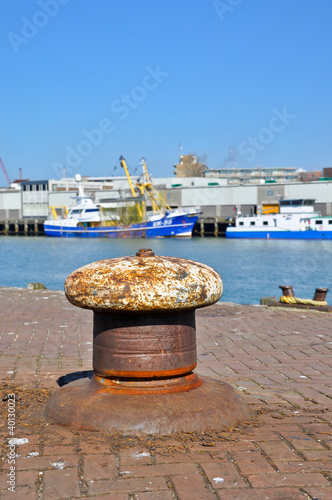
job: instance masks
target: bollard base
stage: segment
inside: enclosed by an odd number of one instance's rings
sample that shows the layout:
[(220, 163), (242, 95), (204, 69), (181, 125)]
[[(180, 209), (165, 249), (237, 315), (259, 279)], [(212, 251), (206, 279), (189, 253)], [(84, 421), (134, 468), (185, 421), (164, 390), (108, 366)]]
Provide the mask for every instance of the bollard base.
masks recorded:
[(146, 435), (166, 435), (182, 433), (230, 430), (239, 423), (250, 420), (250, 411), (244, 399), (229, 384), (206, 377), (199, 377), (200, 385), (196, 384), (194, 388), (185, 392), (175, 392), (160, 394), (129, 394), (111, 391), (95, 379), (83, 379), (67, 384), (55, 392), (46, 404), (45, 417), (54, 423), (78, 429), (97, 431), (106, 431), (111, 434), (123, 434), (135, 436)]

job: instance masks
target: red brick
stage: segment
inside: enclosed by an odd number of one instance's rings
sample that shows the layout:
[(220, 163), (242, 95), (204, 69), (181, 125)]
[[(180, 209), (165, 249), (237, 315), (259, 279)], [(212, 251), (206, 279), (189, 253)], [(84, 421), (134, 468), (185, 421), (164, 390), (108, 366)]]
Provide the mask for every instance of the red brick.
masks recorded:
[(306, 487), (304, 488), (305, 492), (309, 494), (312, 498), (322, 500), (331, 500), (332, 496), (332, 486), (328, 486), (324, 487)]
[(225, 461), (217, 463), (206, 463), (201, 465), (213, 488), (217, 489), (232, 488), (236, 487), (237, 488), (246, 488), (249, 486), (243, 480), (237, 471), (234, 465), (229, 462), (225, 460)]
[[(54, 455), (56, 456), (40, 457), (33, 457), (25, 459), (23, 458), (18, 458), (16, 462), (16, 470), (36, 470), (57, 469), (59, 466), (51, 464), (56, 464), (64, 462), (64, 468), (73, 467), (77, 467), (78, 463), (78, 457), (74, 455)], [(9, 465), (5, 463), (4, 468), (6, 470), (8, 470)]]
[(237, 464), (240, 470), (243, 474), (264, 473), (269, 473), (275, 471), (272, 467), (268, 462), (261, 454), (258, 450), (252, 448), (245, 451), (232, 451), (231, 455)]
[(92, 495), (99, 493), (123, 493), (132, 494), (136, 492), (157, 491), (168, 490), (168, 488), (165, 479), (160, 477), (152, 477), (146, 476), (143, 478), (130, 478), (113, 480), (109, 481), (107, 480), (89, 481), (88, 484), (89, 490), (89, 494)]
[(300, 487), (308, 485), (313, 486), (326, 486), (330, 484), (326, 478), (322, 475), (318, 473), (295, 473), (291, 474), (283, 473), (285, 474), (274, 472), (276, 473), (270, 474), (253, 475), (247, 476), (253, 488), (270, 487), (284, 487), (288, 486), (291, 487)]
[[(174, 500), (174, 497), (171, 491), (163, 491), (159, 492), (144, 492), (136, 493), (134, 496), (135, 500)], [(106, 498), (104, 497), (100, 497), (100, 499), (102, 498)], [(95, 500), (96, 496), (94, 499)], [(127, 496), (126, 499), (127, 500)]]
[(38, 477), (38, 472), (36, 471), (18, 471), (16, 474), (16, 482), (17, 486), (34, 485)]
[(196, 473), (197, 469), (193, 463), (176, 463), (174, 464), (164, 464), (145, 466), (137, 466), (121, 467), (120, 474), (121, 472), (122, 477), (131, 477), (150, 476), (148, 477), (157, 476), (182, 475), (186, 475)]
[(84, 480), (112, 479), (118, 477), (118, 472), (116, 467), (115, 456), (109, 455), (92, 455), (90, 456), (84, 457)]
[(133, 465), (141, 465), (152, 464), (152, 457), (148, 449), (140, 448), (128, 448), (130, 449), (120, 450), (120, 461), (121, 467)]
[(178, 496), (181, 500), (215, 500), (215, 496), (205, 483), (203, 477), (198, 473), (196, 474), (190, 474), (182, 476), (177, 475), (170, 478), (174, 485), (176, 492)]
[(31, 485), (29, 486), (19, 487), (15, 488), (15, 492), (6, 490), (7, 491), (1, 491), (1, 499), (13, 500), (15, 497), (15, 499), (19, 499), (34, 500), (36, 497), (36, 487), (35, 485)]
[(305, 450), (324, 450), (321, 444), (318, 443), (309, 436), (301, 431), (293, 432), (287, 432), (281, 431), (283, 436), (293, 445), (295, 449), (300, 451)]
[[(128, 495), (126, 494), (116, 493), (114, 494), (108, 494), (99, 496), (95, 496), (94, 495), (93, 500), (128, 500)], [(168, 492), (164, 492), (162, 493), (166, 493)]]
[(102, 443), (93, 444), (84, 442), (81, 441), (77, 448), (78, 453), (85, 455), (96, 454), (109, 454), (110, 452), (110, 446), (106, 444)]
[[(16, 486), (20, 486), (33, 485), (35, 482), (37, 478), (37, 474), (39, 474), (35, 471), (15, 471), (15, 480)], [(0, 488), (1, 490), (5, 490), (10, 486), (8, 482), (6, 481), (9, 481), (8, 471), (6, 470), (0, 474)]]
[(53, 500), (60, 498), (71, 498), (72, 496), (76, 496), (80, 497), (80, 491), (78, 482), (77, 469), (65, 469), (63, 470), (59, 470), (45, 471), (44, 476), (44, 494), (45, 498), (49, 498)]
[(280, 472), (332, 472), (332, 460), (328, 461), (309, 461), (289, 462), (275, 462), (275, 464), (278, 468)]
[(331, 460), (332, 458), (332, 450), (303, 450), (302, 453), (306, 460)]
[(275, 500), (304, 500), (303, 495), (299, 489), (291, 488), (273, 488), (253, 489), (247, 488), (249, 489), (229, 489), (225, 495), (220, 491), (221, 498), (227, 500), (268, 500), (266, 499)]
[(285, 443), (279, 440), (280, 441), (266, 442), (262, 442), (264, 443), (258, 442), (263, 451), (274, 461), (299, 461), (299, 456), (294, 453)]
[(65, 455), (75, 454), (76, 448), (77, 447), (72, 444), (64, 446), (62, 445), (56, 446), (58, 445), (52, 446), (44, 446), (43, 452), (43, 456), (52, 456), (56, 455), (60, 456)]
[[(128, 500), (128, 494), (116, 493), (114, 494), (110, 494), (94, 496), (93, 499), (94, 500)], [(86, 497), (81, 497), (84, 498)], [(92, 498), (91, 496), (90, 498)]]
[(209, 453), (205, 452), (206, 453), (199, 453), (193, 452), (191, 453), (187, 453), (183, 454), (179, 453), (172, 453), (168, 455), (164, 455), (156, 454), (155, 457), (155, 461), (157, 465), (162, 464), (188, 463), (192, 462), (193, 463), (198, 463), (207, 461), (211, 461), (211, 457)]

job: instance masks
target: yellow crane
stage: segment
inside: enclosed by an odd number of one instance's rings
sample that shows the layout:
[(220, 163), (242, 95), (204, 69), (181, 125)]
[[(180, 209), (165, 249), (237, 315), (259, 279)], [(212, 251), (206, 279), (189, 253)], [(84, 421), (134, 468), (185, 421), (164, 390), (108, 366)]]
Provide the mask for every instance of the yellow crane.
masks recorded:
[[(120, 156), (120, 163), (123, 168), (124, 168), (129, 184), (133, 197), (136, 198), (137, 196), (137, 194), (133, 185), (127, 166), (125, 160), (123, 156)], [(140, 205), (137, 201), (136, 204), (136, 205), (139, 216), (143, 218), (143, 213)]]
[[(162, 210), (160, 207), (160, 205), (167, 208), (165, 209), (171, 210), (170, 206), (166, 202), (158, 192), (154, 188), (147, 170), (146, 163), (144, 158), (142, 158), (141, 162), (143, 169), (143, 179), (135, 184), (139, 191), (141, 196), (145, 199), (148, 195), (149, 199), (150, 197), (152, 210), (153, 212), (162, 214)], [(129, 173), (124, 157), (120, 155), (120, 162), (125, 171), (133, 197), (137, 199), (137, 194)], [(143, 207), (143, 211), (138, 202), (136, 204), (138, 211), (139, 215), (142, 217), (146, 215), (146, 204), (145, 200), (142, 203)], [(160, 204), (156, 203), (156, 199), (159, 200)]]

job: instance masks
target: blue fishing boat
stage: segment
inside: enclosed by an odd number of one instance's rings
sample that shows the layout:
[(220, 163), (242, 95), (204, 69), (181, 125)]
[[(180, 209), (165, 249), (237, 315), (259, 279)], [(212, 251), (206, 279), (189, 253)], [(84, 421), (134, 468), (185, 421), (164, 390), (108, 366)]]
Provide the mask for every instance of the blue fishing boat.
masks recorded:
[(78, 191), (77, 204), (69, 209), (67, 215), (59, 218), (53, 209), (53, 218), (47, 219), (44, 223), (44, 229), (46, 236), (61, 237), (97, 237), (120, 238), (150, 238), (173, 237), (191, 237), (194, 226), (200, 213), (197, 208), (183, 209), (171, 209), (167, 204), (158, 191), (154, 188), (147, 170), (145, 161), (142, 160), (143, 173), (141, 179), (134, 186), (130, 177), (126, 163), (122, 155), (119, 162), (124, 169), (130, 186), (131, 196), (119, 196), (118, 198), (102, 200), (96, 204), (91, 197), (85, 196), (80, 176), (75, 176), (78, 184)]

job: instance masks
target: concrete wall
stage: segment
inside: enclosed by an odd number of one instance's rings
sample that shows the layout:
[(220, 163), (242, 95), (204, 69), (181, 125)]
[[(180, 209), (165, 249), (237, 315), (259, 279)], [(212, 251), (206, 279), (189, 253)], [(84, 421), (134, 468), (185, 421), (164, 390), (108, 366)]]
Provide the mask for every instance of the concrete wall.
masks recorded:
[(68, 207), (76, 204), (76, 196), (75, 192), (69, 191), (64, 191), (62, 192), (50, 192), (49, 195), (49, 206), (61, 207), (64, 206)]
[(303, 183), (285, 184), (285, 198), (306, 198), (315, 199), (317, 203), (328, 203), (332, 202), (332, 182), (326, 181), (316, 181), (318, 182)]
[(22, 208), (21, 201), (21, 191), (5, 190), (0, 192), (0, 219), (17, 219), (21, 217)]
[(257, 186), (239, 186), (235, 187), (231, 186), (222, 186), (218, 187), (212, 186), (211, 187), (201, 188), (182, 189), (182, 207), (197, 206), (209, 206), (213, 205), (218, 206), (222, 206), (257, 205)]
[(262, 206), (262, 204), (277, 203), (279, 198), (285, 198), (284, 190), (285, 192), (285, 184), (265, 184), (258, 186), (257, 199), (257, 205)]

